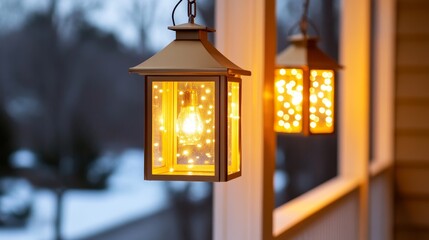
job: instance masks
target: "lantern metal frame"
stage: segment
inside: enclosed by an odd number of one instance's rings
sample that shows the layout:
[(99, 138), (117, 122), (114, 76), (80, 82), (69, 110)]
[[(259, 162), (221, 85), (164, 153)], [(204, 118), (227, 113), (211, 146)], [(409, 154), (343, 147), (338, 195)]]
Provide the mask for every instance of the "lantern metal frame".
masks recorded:
[[(275, 69), (300, 69), (303, 71), (302, 114), (302, 128), (301, 132), (293, 133), (284, 133), (287, 134), (303, 134), (307, 136), (309, 135), (324, 134), (331, 134), (335, 132), (335, 119), (333, 125), (333, 132), (325, 133), (313, 133), (310, 131), (309, 120), (309, 100), (310, 96), (309, 92), (310, 84), (310, 74), (311, 70), (329, 70), (333, 71), (335, 77), (337, 70), (343, 68), (338, 63), (318, 48), (317, 45), (318, 37), (311, 37), (300, 35), (295, 35), (289, 39), (291, 43), (289, 47), (288, 47), (277, 56)], [(335, 89), (337, 78), (334, 77), (334, 98), (336, 98)], [(332, 108), (335, 109), (335, 102)], [(334, 114), (334, 119), (336, 115)]]
[[(241, 106), (242, 86), (241, 75), (251, 75), (250, 71), (244, 70), (233, 63), (224, 56), (208, 41), (207, 34), (216, 30), (190, 22), (188, 23), (169, 27), (169, 29), (176, 32), (176, 39), (162, 50), (144, 62), (136, 66), (129, 69), (129, 72), (145, 76), (145, 112), (146, 116), (145, 131), (145, 180), (169, 180), (192, 181), (204, 181), (221, 182), (228, 181), (241, 176), (242, 163), (241, 152), (241, 118), (238, 119), (238, 137), (239, 171), (228, 175), (228, 82), (235, 82), (239, 84), (239, 106)], [(202, 82), (207, 81), (214, 82), (215, 86), (215, 148), (214, 175), (207, 176), (182, 174), (184, 175), (158, 174), (152, 174), (153, 165), (152, 158), (152, 95), (151, 86), (154, 81), (161, 82)], [(241, 117), (241, 107), (239, 107), (239, 114)]]

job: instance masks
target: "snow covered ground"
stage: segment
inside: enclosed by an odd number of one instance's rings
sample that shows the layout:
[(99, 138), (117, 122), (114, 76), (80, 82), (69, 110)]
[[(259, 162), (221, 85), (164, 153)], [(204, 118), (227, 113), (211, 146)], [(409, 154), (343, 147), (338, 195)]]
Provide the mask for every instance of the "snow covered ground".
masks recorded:
[[(108, 229), (155, 213), (167, 207), (168, 205), (168, 197), (162, 182), (148, 182), (143, 180), (143, 151), (139, 150), (127, 150), (118, 157), (119, 165), (115, 172), (109, 179), (107, 189), (102, 191), (91, 191), (71, 190), (67, 192), (64, 197), (63, 222), (62, 231), (65, 239), (78, 239), (98, 233)], [(53, 239), (54, 233), (53, 225), (55, 210), (55, 196), (53, 192), (49, 190), (42, 189), (35, 192), (33, 207), (34, 211), (25, 228), (9, 229), (0, 229), (0, 240), (44, 240)]]

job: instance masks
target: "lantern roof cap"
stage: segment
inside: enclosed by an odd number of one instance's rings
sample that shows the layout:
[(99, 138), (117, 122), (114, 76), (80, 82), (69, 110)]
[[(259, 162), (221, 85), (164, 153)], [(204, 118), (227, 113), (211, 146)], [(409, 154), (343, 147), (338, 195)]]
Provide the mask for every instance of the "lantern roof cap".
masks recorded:
[(291, 43), (287, 48), (277, 55), (276, 62), (277, 66), (284, 66), (300, 68), (303, 67), (315, 68), (326, 69), (341, 69), (342, 67), (332, 58), (319, 49), (317, 45), (319, 38), (311, 36), (305, 36), (301, 34), (290, 36), (289, 40)]
[(233, 63), (222, 54), (208, 41), (207, 32), (214, 32), (215, 30), (201, 25), (189, 23), (178, 25), (169, 27), (170, 30), (176, 31), (176, 39), (163, 49), (150, 58), (136, 66), (129, 69), (129, 72), (144, 75), (251, 75), (251, 72), (243, 69)]
[(215, 32), (216, 30), (212, 28), (206, 27), (206, 26), (193, 23), (186, 23), (182, 24), (173, 26), (169, 26), (168, 28), (169, 30), (178, 31), (187, 31), (200, 30), (210, 32)]

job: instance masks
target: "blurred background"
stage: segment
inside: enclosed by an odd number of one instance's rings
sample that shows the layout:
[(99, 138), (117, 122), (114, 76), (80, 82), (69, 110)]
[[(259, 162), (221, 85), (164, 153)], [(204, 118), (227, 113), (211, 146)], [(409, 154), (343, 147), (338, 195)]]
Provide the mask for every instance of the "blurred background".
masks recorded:
[[(98, 239), (176, 239), (180, 240), (211, 239), (212, 205), (212, 185), (207, 183), (161, 182), (143, 182), (143, 149), (144, 127), (143, 78), (128, 74), (128, 68), (136, 65), (160, 50), (174, 39), (174, 33), (166, 29), (171, 23), (171, 11), (177, 1), (162, 0), (0, 0), (0, 240)], [(198, 3), (198, 23), (214, 26), (214, 0), (206, 0)], [(186, 4), (181, 4), (176, 13), (176, 23), (187, 22)]]

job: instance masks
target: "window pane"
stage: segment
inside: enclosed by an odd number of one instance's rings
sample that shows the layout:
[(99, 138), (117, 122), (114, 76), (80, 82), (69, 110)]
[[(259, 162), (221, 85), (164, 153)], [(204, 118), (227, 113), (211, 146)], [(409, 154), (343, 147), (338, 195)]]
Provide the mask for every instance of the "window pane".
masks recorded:
[(297, 133), (302, 132), (302, 121), (303, 83), (303, 69), (286, 69), (282, 68), (275, 71), (275, 89), (274, 87), (275, 94), (274, 99), (275, 103), (274, 127), (276, 132)]
[(332, 133), (334, 130), (334, 77), (334, 71), (330, 70), (311, 70), (310, 75), (310, 86), (309, 90), (310, 94), (310, 102), (309, 106), (310, 116), (310, 131), (313, 133)]
[(215, 82), (194, 82), (154, 81), (152, 85), (152, 109), (153, 117), (152, 128), (153, 150), (153, 174), (168, 175), (175, 175), (180, 174), (214, 176), (215, 174), (214, 162), (215, 156), (215, 97)]
[(240, 126), (240, 108), (239, 110), (240, 104), (240, 84), (237, 82), (228, 82), (228, 175), (240, 171)]

